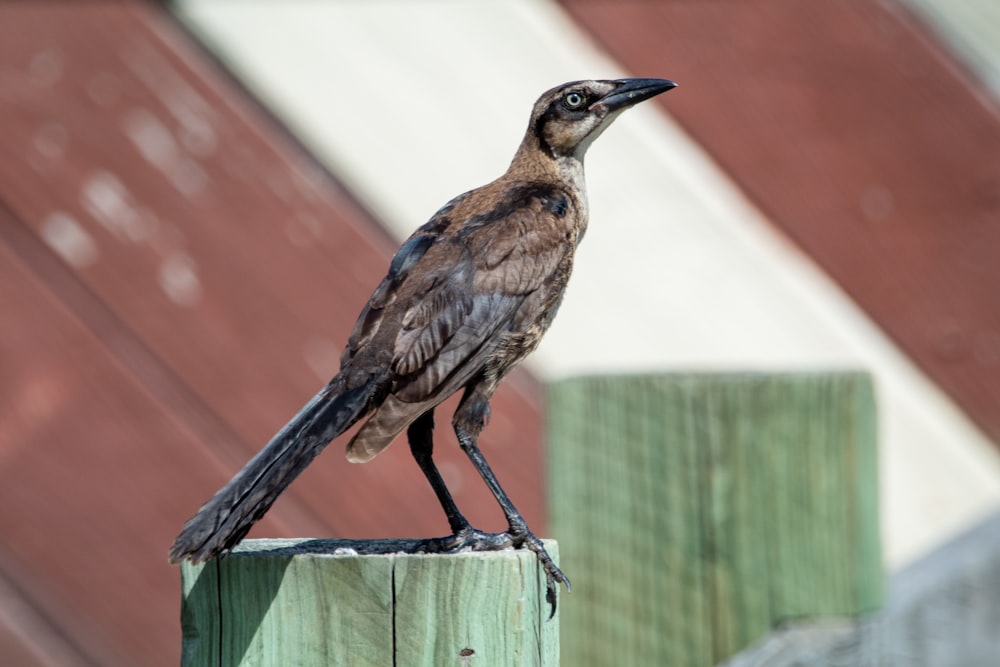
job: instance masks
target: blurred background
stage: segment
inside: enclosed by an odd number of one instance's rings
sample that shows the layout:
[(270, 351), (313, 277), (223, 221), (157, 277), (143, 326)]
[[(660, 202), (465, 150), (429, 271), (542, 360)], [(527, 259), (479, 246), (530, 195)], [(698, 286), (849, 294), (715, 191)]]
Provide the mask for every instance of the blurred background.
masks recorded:
[[(644, 76), (674, 79), (681, 87), (622, 116), (587, 155), (591, 223), (563, 309), (540, 350), (499, 391), (483, 446), (500, 479), (537, 533), (547, 535), (544, 383), (581, 374), (692, 370), (871, 370), (876, 382), (879, 416), (882, 553), (890, 573), (941, 545), (1000, 507), (1000, 7), (987, 0), (911, 0), (686, 2), (665, 0), (351, 1), (222, 0), (39, 2), (0, 5), (0, 654), (9, 665), (175, 665), (180, 651), (178, 571), (166, 563), (166, 551), (182, 523), (336, 371), (341, 346), (398, 243), (453, 195), (489, 181), (507, 168), (538, 94), (569, 79)], [(367, 466), (349, 465), (336, 442), (276, 504), (252, 536), (414, 537), (444, 534), (448, 525), (405, 447), (395, 446)], [(503, 518), (448, 433), (445, 407), (438, 432), (442, 471), (473, 524), (502, 530)]]

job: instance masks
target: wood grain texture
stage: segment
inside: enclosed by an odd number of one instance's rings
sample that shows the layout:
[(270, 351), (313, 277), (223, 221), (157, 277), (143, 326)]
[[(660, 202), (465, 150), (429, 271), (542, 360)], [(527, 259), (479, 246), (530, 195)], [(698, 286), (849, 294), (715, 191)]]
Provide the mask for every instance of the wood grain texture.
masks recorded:
[(819, 3), (782, 0), (747, 2), (649, 2), (645, 0), (561, 0), (566, 9), (628, 71), (676, 78), (683, 92), (656, 103), (677, 120), (781, 230), (834, 278), (885, 332), (995, 440), (1000, 437), (1000, 312), (995, 295), (1000, 279), (996, 250), (1000, 245), (1000, 107), (901, 3), (870, 0)]
[(878, 542), (875, 412), (870, 379), (862, 373), (783, 375), (677, 375), (572, 379), (551, 386), (549, 392), (550, 467), (553, 529), (562, 544), (566, 572), (574, 581), (574, 594), (563, 612), (564, 656), (573, 665), (631, 664), (712, 665), (752, 643), (786, 619), (860, 614), (879, 607), (882, 575)]
[[(184, 632), (182, 663), (185, 667), (319, 665), (426, 667), (469, 666), (553, 667), (559, 663), (558, 617), (549, 620), (543, 577), (534, 554), (524, 551), (430, 555), (406, 553), (415, 543), (406, 541), (288, 540), (247, 540), (226, 559), (182, 567), (183, 588), (182, 621)], [(545, 545), (557, 557), (555, 543)]]

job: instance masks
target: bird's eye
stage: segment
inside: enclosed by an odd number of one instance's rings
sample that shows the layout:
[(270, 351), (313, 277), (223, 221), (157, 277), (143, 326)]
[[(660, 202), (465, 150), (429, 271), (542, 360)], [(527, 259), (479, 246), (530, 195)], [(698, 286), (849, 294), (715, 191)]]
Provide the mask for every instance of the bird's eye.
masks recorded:
[(571, 92), (566, 95), (564, 99), (567, 106), (572, 109), (578, 108), (584, 104), (585, 100), (584, 96), (578, 92)]

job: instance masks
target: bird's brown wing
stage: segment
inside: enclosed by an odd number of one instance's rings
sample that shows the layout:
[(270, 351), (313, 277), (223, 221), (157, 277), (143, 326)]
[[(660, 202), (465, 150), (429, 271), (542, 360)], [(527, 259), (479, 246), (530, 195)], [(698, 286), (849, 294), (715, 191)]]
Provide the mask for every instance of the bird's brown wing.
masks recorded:
[(391, 261), (387, 274), (376, 288), (357, 319), (341, 357), (341, 367), (345, 366), (359, 351), (371, 343), (393, 309), (399, 310), (398, 301), (411, 272), (427, 251), (438, 242), (450, 224), (450, 220), (447, 215), (455, 204), (467, 195), (460, 195), (441, 208), (430, 220), (415, 231), (399, 248)]
[[(539, 308), (554, 301), (537, 295), (550, 289), (561, 291), (564, 281), (555, 286), (552, 280), (573, 250), (575, 238), (564, 229), (563, 221), (539, 202), (532, 200), (485, 225), (465, 226), (437, 237), (424, 248), (416, 236), (406, 243), (421, 252), (408, 271), (387, 276), (393, 295), (383, 297), (381, 285), (371, 302), (360, 320), (362, 332), (371, 326), (382, 331), (368, 336), (373, 347), (389, 346), (395, 378), (389, 396), (350, 443), (348, 453), (350, 460), (370, 460), (415, 418), (487, 371), (493, 357), (510, 336), (519, 334), (521, 326), (547, 314), (523, 311)], [(351, 339), (364, 342), (364, 334)]]
[(416, 274), (408, 300), (410, 304), (395, 340), (393, 364), (400, 379), (394, 392), (401, 400), (421, 401), (444, 390), (450, 394), (483, 370), (485, 362), (507, 335), (519, 333), (520, 326), (545, 314), (520, 312), (527, 305), (545, 304), (546, 300), (528, 298), (548, 286), (561, 291), (562, 285), (551, 285), (552, 279), (575, 246), (561, 219), (553, 215), (539, 199), (529, 199), (524, 205), (485, 225), (466, 229), (439, 241), (421, 258), (422, 271)]

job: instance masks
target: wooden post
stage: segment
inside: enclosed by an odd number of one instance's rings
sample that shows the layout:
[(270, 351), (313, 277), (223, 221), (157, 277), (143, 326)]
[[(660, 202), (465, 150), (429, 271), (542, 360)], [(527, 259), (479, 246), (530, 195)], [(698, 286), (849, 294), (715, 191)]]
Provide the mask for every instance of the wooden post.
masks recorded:
[[(245, 540), (229, 557), (204, 564), (182, 566), (182, 667), (284, 667), (290, 665), (469, 667), (482, 666), (555, 667), (559, 660), (558, 615), (550, 620), (543, 577), (534, 554), (524, 550), (440, 555), (417, 555), (398, 552), (412, 549), (412, 541), (290, 540)], [(549, 552), (558, 559), (557, 544), (547, 541)]]
[(769, 375), (673, 375), (581, 378), (556, 383), (549, 388), (549, 464), (552, 531), (561, 541), (564, 571), (573, 579), (573, 595), (566, 599), (562, 615), (563, 657), (573, 667), (623, 664), (695, 667), (714, 665), (768, 634), (773, 627), (793, 619), (856, 615), (879, 607), (882, 591), (877, 509), (875, 409), (870, 378), (861, 373)]

